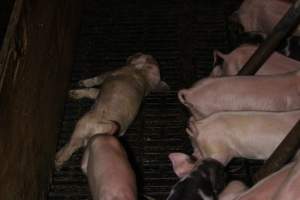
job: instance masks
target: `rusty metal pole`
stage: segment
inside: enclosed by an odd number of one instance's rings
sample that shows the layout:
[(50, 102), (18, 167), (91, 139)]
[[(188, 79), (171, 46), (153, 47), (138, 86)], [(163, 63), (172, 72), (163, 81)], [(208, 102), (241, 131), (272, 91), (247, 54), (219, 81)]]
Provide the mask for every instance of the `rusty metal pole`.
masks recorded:
[[(293, 3), (291, 7), (282, 19), (280, 20), (266, 40), (257, 50), (254, 54), (245, 65), (239, 72), (238, 75), (254, 75), (264, 63), (283, 39), (284, 39), (296, 28), (300, 21), (300, 0), (298, 0)], [(270, 157), (262, 167), (255, 175), (253, 178), (254, 183), (273, 173), (281, 168), (294, 156), (298, 149), (300, 145), (300, 119), (286, 137), (275, 150)]]
[(245, 65), (239, 72), (238, 75), (254, 75), (269, 57), (282, 40), (286, 38), (297, 26), (299, 24), (300, 18), (300, 0), (297, 0), (296, 2), (292, 4), (291, 8), (289, 9), (285, 15), (278, 23), (274, 28), (272, 32), (267, 38), (265, 42), (263, 42), (257, 50)]

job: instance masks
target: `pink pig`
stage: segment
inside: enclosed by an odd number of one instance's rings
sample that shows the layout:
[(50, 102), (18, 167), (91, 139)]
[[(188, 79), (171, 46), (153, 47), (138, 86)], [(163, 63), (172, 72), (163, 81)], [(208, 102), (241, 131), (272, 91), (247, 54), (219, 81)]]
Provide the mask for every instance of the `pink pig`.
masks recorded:
[(85, 151), (84, 156), (82, 162), (82, 168), (83, 172), (87, 175), (90, 188), (92, 194), (93, 200), (133, 200), (137, 199), (137, 191), (136, 184), (135, 175), (132, 169), (128, 160), (127, 155), (125, 151), (122, 146), (115, 137), (108, 135), (102, 134), (91, 138)]
[[(253, 45), (244, 44), (234, 50), (228, 54), (223, 54), (222, 52), (215, 50), (214, 53), (214, 67), (210, 75), (211, 77), (228, 76), (236, 75), (254, 53), (258, 47)], [(300, 69), (300, 62), (296, 60), (287, 57), (279, 53), (274, 52), (262, 66), (256, 74), (257, 75), (270, 75), (281, 74), (298, 70)], [(219, 59), (222, 59), (223, 63), (215, 65)]]
[(249, 111), (253, 110), (260, 111), (286, 111), (295, 110), (300, 108), (300, 71), (285, 74), (265, 76), (237, 76), (214, 78), (206, 78), (196, 82), (190, 89), (183, 89), (178, 92), (178, 98), (190, 111), (195, 119), (197, 120), (217, 112), (226, 111)]
[(202, 160), (208, 158), (212, 158), (220, 162), (225, 166), (226, 166), (233, 157), (242, 157), (250, 159), (267, 159), (283, 139), (293, 127), (300, 117), (300, 110), (295, 111), (285, 112), (220, 112), (198, 121), (190, 120), (187, 130), (193, 145), (194, 150), (193, 159), (189, 156), (182, 153), (171, 153), (169, 156), (176, 174), (181, 177), (187, 174)]
[[(257, 32), (265, 35), (271, 33), (271, 32), (275, 26), (288, 10), (291, 5), (292, 5), (290, 1), (286, 0), (245, 0), (242, 4), (238, 11), (234, 12), (233, 19), (239, 22), (244, 28), (244, 32)], [(298, 27), (293, 35), (300, 36), (300, 27)]]

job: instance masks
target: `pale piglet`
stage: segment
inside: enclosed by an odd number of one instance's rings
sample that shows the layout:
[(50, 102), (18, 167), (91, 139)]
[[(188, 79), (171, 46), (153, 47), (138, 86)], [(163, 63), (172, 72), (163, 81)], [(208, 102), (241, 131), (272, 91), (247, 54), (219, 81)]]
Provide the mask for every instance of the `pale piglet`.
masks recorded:
[[(202, 120), (196, 121), (192, 119), (190, 121), (187, 130), (193, 145), (194, 149), (193, 157), (196, 157), (196, 160), (200, 160), (208, 158), (212, 158), (220, 162), (226, 166), (233, 157), (242, 157), (250, 159), (267, 159), (300, 118), (300, 110), (296, 111), (284, 112), (222, 112), (214, 114)], [(172, 162), (174, 171), (180, 176), (183, 176), (190, 173), (196, 163), (191, 157), (182, 153), (173, 153), (169, 156)]]
[(231, 76), (216, 78), (209, 78), (203, 79), (197, 82), (189, 89), (183, 89), (178, 92), (178, 98), (190, 111), (196, 120), (206, 117), (214, 113), (224, 111), (286, 111), (295, 110), (300, 108), (300, 71), (285, 74), (265, 76), (264, 75), (258, 76)]
[[(211, 77), (228, 76), (236, 75), (254, 53), (258, 47), (253, 45), (244, 44), (234, 50), (228, 54), (225, 54), (219, 51), (215, 50), (213, 54), (214, 54), (214, 67), (210, 75)], [(274, 52), (267, 60), (258, 71), (255, 75), (270, 75), (281, 74), (298, 70), (300, 69), (300, 62), (296, 60), (287, 57), (279, 53)]]
[[(233, 19), (238, 22), (243, 26), (245, 32), (257, 32), (265, 35), (271, 33), (271, 32), (275, 26), (288, 10), (292, 4), (290, 0), (245, 0), (242, 4), (238, 11), (235, 12), (232, 18)], [(292, 35), (300, 36), (300, 27), (298, 27)]]
[(135, 175), (128, 160), (127, 155), (121, 144), (119, 142), (114, 136), (106, 135), (102, 134), (91, 138), (85, 151), (84, 156), (82, 162), (82, 168), (83, 172), (87, 175), (91, 193), (94, 200), (133, 200), (137, 199), (137, 192)]
[(96, 77), (80, 81), (80, 85), (87, 87), (90, 87), (100, 85), (99, 89), (95, 88), (88, 88), (69, 91), (72, 98), (79, 99), (85, 97), (97, 100), (89, 112), (84, 115), (77, 123), (74, 131), (69, 142), (56, 154), (55, 164), (57, 169), (61, 167), (64, 162), (69, 159), (73, 152), (82, 146), (86, 144), (89, 138), (96, 134), (102, 134), (102, 133), (123, 135), (136, 116), (144, 96), (148, 95), (152, 91), (164, 91), (168, 90), (168, 85), (160, 79), (160, 75), (159, 66), (156, 60), (150, 55), (138, 53), (128, 58), (127, 65), (115, 71), (107, 72)]

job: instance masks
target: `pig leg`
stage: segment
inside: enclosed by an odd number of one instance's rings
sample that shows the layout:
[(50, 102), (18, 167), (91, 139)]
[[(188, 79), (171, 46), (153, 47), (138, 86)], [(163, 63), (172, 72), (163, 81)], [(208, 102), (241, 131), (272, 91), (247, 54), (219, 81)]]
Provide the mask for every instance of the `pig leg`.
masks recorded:
[(83, 98), (96, 99), (99, 93), (99, 89), (93, 88), (86, 88), (84, 89), (80, 89), (70, 90), (69, 93), (69, 97), (71, 97), (73, 99), (79, 99)]
[[(291, 163), (280, 170), (260, 181), (255, 185), (251, 188), (245, 192), (237, 196), (239, 197), (234, 199), (235, 200), (251, 200), (255, 199), (264, 200), (271, 200), (274, 195), (279, 189), (288, 175), (291, 169), (294, 165), (294, 163)], [(298, 198), (296, 198), (292, 200), (296, 200)]]
[(245, 185), (240, 181), (233, 181), (229, 183), (219, 196), (219, 200), (233, 200), (239, 195), (247, 189), (247, 186)]
[(101, 85), (106, 78), (110, 75), (111, 75), (111, 72), (106, 72), (98, 76), (92, 78), (86, 79), (79, 81), (79, 86), (86, 87), (91, 87), (99, 85)]
[(72, 135), (70, 140), (56, 155), (55, 163), (56, 169), (58, 169), (62, 166), (65, 161), (69, 159), (74, 152), (81, 147), (85, 145), (89, 138), (97, 134), (109, 134), (113, 135), (118, 129), (118, 127), (116, 123), (110, 121), (102, 122), (98, 122), (94, 119), (88, 114), (87, 114), (81, 119), (80, 119), (76, 125), (74, 132)]
[(299, 199), (300, 195), (299, 189), (300, 187), (300, 162), (299, 157), (295, 164), (289, 172), (288, 176), (285, 178), (284, 182), (281, 186), (279, 190), (277, 190), (277, 191), (273, 197), (274, 200), (294, 200)]

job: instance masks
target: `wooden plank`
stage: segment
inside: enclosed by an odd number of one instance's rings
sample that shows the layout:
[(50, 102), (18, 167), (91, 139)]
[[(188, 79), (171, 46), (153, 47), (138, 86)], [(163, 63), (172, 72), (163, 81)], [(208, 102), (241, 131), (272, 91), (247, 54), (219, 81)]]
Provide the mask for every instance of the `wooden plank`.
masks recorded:
[(27, 1), (21, 0), (16, 0), (0, 55), (0, 137), (0, 161), (1, 165), (0, 176), (0, 199), (11, 200), (36, 200), (45, 199), (47, 190), (48, 179), (52, 169), (59, 125), (70, 72), (74, 39), (78, 30), (81, 0), (31, 0)]

